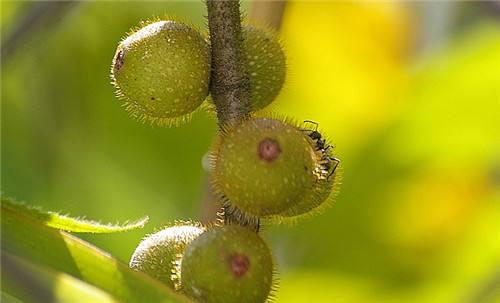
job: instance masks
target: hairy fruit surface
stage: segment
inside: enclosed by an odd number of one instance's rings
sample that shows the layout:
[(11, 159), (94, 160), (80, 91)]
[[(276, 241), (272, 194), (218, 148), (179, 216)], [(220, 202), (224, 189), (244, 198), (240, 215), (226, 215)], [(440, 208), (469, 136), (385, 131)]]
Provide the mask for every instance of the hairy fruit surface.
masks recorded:
[(253, 118), (238, 124), (227, 127), (216, 145), (212, 154), (213, 177), (215, 188), (223, 200), (247, 214), (258, 217), (287, 216), (294, 216), (313, 209), (326, 199), (331, 190), (330, 181), (324, 175), (322, 164), (322, 152), (316, 149), (314, 143), (307, 133), (294, 125), (280, 120), (267, 118)]
[(176, 261), (183, 252), (187, 244), (194, 240), (198, 236), (203, 233), (204, 229), (197, 225), (179, 225), (169, 227), (150, 235), (143, 239), (134, 252), (130, 261), (130, 267), (135, 270), (142, 271), (153, 277), (154, 277), (173, 288), (175, 284), (174, 282), (175, 275), (173, 275)]
[(253, 111), (261, 109), (273, 102), (280, 92), (285, 80), (286, 74), (286, 58), (276, 33), (270, 29), (266, 29), (252, 25), (246, 25), (242, 27), (243, 42), (242, 47), (244, 61), (249, 78), (251, 107)]
[(137, 119), (159, 125), (168, 125), (178, 123), (188, 119), (193, 111), (198, 108), (208, 95), (210, 72), (210, 57), (209, 46), (200, 33), (189, 26), (175, 21), (159, 21), (145, 26), (130, 35), (119, 44), (113, 61), (112, 72), (112, 79), (117, 89), (117, 94), (123, 99), (125, 108)]
[(266, 243), (255, 233), (243, 227), (236, 225), (226, 225), (209, 229), (188, 245), (182, 258), (181, 271), (181, 283), (183, 291), (200, 302), (215, 303), (235, 303), (244, 302), (261, 303), (266, 301), (273, 287), (273, 263), (270, 251)]
[[(274, 101), (280, 92), (285, 81), (287, 67), (285, 54), (277, 35), (273, 30), (253, 25), (242, 25), (242, 62), (244, 65), (248, 76), (250, 99), (250, 110), (253, 112), (264, 108)], [(206, 109), (211, 112), (215, 112), (215, 108), (212, 98), (207, 98)]]

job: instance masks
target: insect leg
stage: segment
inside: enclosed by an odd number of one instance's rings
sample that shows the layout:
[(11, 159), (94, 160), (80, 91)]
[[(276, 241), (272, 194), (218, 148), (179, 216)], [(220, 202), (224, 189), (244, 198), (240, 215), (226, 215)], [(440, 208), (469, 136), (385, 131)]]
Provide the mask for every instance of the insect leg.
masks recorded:
[(329, 157), (330, 160), (336, 163), (334, 164), (336, 165), (334, 165), (332, 170), (328, 176), (327, 179), (328, 181), (329, 179), (334, 173), (338, 166), (340, 162), (340, 160), (336, 158), (332, 157)]

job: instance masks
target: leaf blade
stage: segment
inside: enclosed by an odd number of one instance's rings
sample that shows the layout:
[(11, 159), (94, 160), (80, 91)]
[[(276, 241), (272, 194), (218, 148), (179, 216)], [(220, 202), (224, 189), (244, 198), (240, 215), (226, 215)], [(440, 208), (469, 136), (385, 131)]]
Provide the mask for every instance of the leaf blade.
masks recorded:
[(2, 290), (12, 297), (25, 302), (48, 302), (71, 303), (95, 302), (110, 303), (120, 303), (115, 298), (106, 292), (96, 287), (77, 279), (70, 275), (52, 270), (40, 265), (35, 264), (26, 260), (12, 255), (3, 251), (2, 256), (3, 273), (2, 278)]
[(52, 228), (37, 220), (11, 209), (2, 207), (1, 220), (1, 244), (2, 253), (7, 253), (27, 259), (36, 264), (42, 265), (59, 272), (63, 272), (107, 292), (120, 301), (133, 303), (152, 302), (192, 302), (185, 297), (177, 293), (158, 281), (140, 272), (133, 271), (126, 265), (91, 244), (63, 231)]
[(22, 203), (6, 197), (1, 197), (2, 210), (6, 210), (15, 211), (21, 214), (32, 218), (41, 222), (45, 225), (54, 228), (70, 232), (87, 233), (111, 233), (128, 231), (144, 227), (149, 219), (147, 216), (130, 223), (125, 222), (124, 224), (104, 224), (94, 221), (84, 219), (76, 218), (50, 211), (45, 211), (39, 208)]

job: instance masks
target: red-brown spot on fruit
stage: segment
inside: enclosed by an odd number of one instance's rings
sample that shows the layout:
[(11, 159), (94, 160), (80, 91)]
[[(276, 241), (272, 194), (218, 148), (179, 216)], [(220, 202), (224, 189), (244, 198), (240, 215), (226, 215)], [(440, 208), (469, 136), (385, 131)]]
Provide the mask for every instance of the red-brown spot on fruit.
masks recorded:
[(248, 271), (250, 264), (250, 262), (247, 256), (240, 254), (235, 254), (231, 256), (230, 256), (229, 260), (231, 273), (232, 272), (236, 277), (240, 277), (242, 276)]
[(258, 152), (259, 158), (268, 162), (271, 162), (278, 158), (281, 153), (281, 149), (279, 144), (276, 140), (269, 138), (264, 138), (260, 143), (258, 147)]
[(123, 67), (124, 63), (125, 52), (122, 50), (120, 50), (117, 54), (115, 60), (114, 68), (115, 72), (118, 71)]

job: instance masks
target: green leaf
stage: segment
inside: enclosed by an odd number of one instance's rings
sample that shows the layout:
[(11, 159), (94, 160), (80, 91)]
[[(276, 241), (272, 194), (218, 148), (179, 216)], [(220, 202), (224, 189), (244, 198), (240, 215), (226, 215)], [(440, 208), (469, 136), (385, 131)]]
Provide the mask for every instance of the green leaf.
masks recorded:
[(37, 220), (48, 226), (58, 229), (72, 232), (89, 233), (105, 233), (122, 232), (144, 227), (149, 218), (145, 217), (131, 223), (127, 223), (120, 225), (106, 224), (102, 224), (98, 222), (78, 218), (74, 218), (51, 211), (44, 211), (39, 208), (27, 205), (23, 203), (15, 201), (13, 199), (2, 197), (1, 200), (2, 206), (2, 210), (10, 210), (18, 212), (19, 215), (30, 217), (30, 219)]
[(2, 206), (1, 221), (1, 243), (2, 255), (8, 253), (28, 260), (57, 272), (62, 272), (84, 282), (94, 286), (106, 292), (118, 300), (129, 303), (158, 302), (191, 302), (183, 296), (177, 293), (158, 281), (140, 272), (133, 271), (125, 264), (115, 259), (107, 253), (84, 241), (63, 231), (51, 228), (46, 223), (15, 208)]
[(81, 303), (88, 302), (115, 303), (120, 302), (104, 291), (64, 273), (58, 272), (30, 262), (21, 258), (12, 255), (8, 253), (2, 253), (2, 266), (3, 270), (2, 283), (2, 288), (6, 302), (56, 302)]
[(24, 302), (17, 298), (5, 292), (3, 288), (0, 294), (0, 302), (7, 303), (24, 303)]

